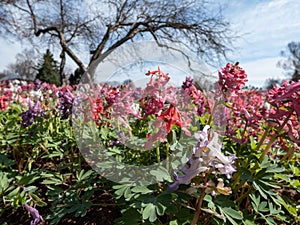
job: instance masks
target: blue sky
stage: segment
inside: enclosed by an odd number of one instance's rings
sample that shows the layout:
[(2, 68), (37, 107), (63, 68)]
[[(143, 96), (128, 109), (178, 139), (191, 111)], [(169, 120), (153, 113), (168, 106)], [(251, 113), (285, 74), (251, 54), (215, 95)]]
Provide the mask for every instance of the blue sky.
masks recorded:
[(284, 78), (283, 70), (277, 67), (276, 65), (278, 61), (284, 59), (280, 57), (280, 51), (285, 50), (288, 43), (292, 41), (300, 42), (300, 5), (298, 0), (271, 0), (237, 1), (239, 0), (227, 1), (218, 1), (224, 8), (225, 17), (232, 23), (234, 30), (245, 35), (235, 43), (236, 47), (235, 51), (229, 56), (232, 61), (239, 61), (242, 67), (246, 70), (249, 79), (249, 83), (260, 86), (264, 81), (266, 79), (271, 77), (276, 78)]
[[(224, 0), (218, 1), (214, 0), (224, 8), (224, 17), (231, 22), (233, 31), (238, 33), (242, 36), (234, 44), (234, 51), (228, 55), (231, 62), (239, 61), (241, 66), (246, 70), (249, 80), (249, 84), (257, 86), (262, 86), (265, 80), (270, 77), (277, 78), (284, 78), (283, 70), (276, 66), (277, 62), (282, 59), (280, 56), (280, 51), (284, 50), (289, 42), (294, 41), (300, 41), (300, 5), (298, 0), (255, 0), (251, 1), (241, 0), (232, 0), (228, 1)], [(8, 42), (0, 38), (0, 71), (4, 69), (11, 62), (15, 62), (15, 55), (22, 46), (20, 43), (14, 43)]]

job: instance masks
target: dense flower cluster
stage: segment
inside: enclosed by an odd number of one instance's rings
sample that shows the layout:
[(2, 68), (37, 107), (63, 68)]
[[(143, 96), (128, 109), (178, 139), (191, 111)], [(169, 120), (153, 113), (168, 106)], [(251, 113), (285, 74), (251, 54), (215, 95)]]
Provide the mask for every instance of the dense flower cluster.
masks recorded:
[[(65, 125), (73, 112), (72, 121), (88, 128), (81, 135), (83, 145), (86, 139), (88, 144), (84, 150), (92, 156), (94, 146), (100, 146), (91, 142), (91, 138), (101, 142), (101, 151), (109, 156), (105, 160), (115, 159), (122, 163), (145, 165), (156, 163), (163, 169), (159, 172), (152, 170), (159, 189), (163, 190), (167, 186), (170, 191), (179, 190), (198, 197), (198, 203), (204, 195), (233, 195), (224, 197), (231, 201), (238, 196), (238, 204), (247, 201), (260, 192), (251, 180), (257, 180), (264, 170), (258, 170), (256, 166), (263, 165), (265, 170), (267, 166), (266, 160), (272, 160), (271, 166), (275, 165), (276, 157), (284, 160), (293, 154), (300, 145), (300, 82), (284, 82), (281, 87), (274, 86), (270, 91), (244, 89), (247, 76), (244, 70), (237, 64), (228, 64), (219, 71), (219, 82), (217, 82), (217, 89), (214, 93), (197, 88), (193, 80), (187, 77), (182, 86), (178, 87), (169, 85), (170, 78), (169, 74), (163, 73), (160, 68), (145, 73), (150, 78), (145, 88), (135, 87), (133, 83), (114, 86), (103, 84), (92, 85), (82, 84), (75, 87), (68, 86), (58, 87), (37, 81), (31, 83), (20, 81), (9, 81), (0, 83), (0, 110), (6, 117), (16, 110), (15, 119), (22, 122), (15, 125), (19, 133), (31, 134), (33, 130), (22, 128), (35, 128), (42, 124), (36, 122), (45, 120), (47, 135), (55, 135), (53, 123)], [(36, 209), (28, 205), (26, 201), (24, 207), (34, 217), (30, 224), (35, 225), (44, 220)], [(225, 120), (227, 124), (226, 132), (216, 130), (219, 122)], [(207, 198), (204, 207), (198, 209), (214, 212), (208, 206)], [(221, 145), (219, 134), (226, 135), (225, 140)], [(238, 169), (244, 168), (245, 174), (235, 173)], [(194, 208), (194, 199), (186, 205)], [(271, 188), (266, 190), (271, 192), (276, 184), (270, 183)], [(262, 179), (263, 186), (270, 177), (267, 173), (268, 179)], [(41, 140), (40, 128), (36, 135)], [(67, 127), (74, 133), (78, 130)], [(139, 150), (140, 152), (133, 151), (132, 146)], [(183, 185), (190, 186), (185, 191)], [(231, 183), (226, 179), (234, 179)], [(149, 187), (150, 193), (155, 195)]]
[(300, 81), (296, 82), (292, 81), (288, 83), (289, 82), (284, 81), (281, 87), (274, 86), (272, 89), (268, 91), (268, 103), (272, 106), (269, 111), (269, 118), (278, 121), (280, 125), (283, 125), (283, 129), (287, 131), (289, 137), (292, 141), (300, 146), (300, 87)]
[(60, 114), (62, 119), (68, 119), (72, 112), (72, 108), (74, 100), (74, 96), (71, 91), (67, 87), (64, 92), (63, 90), (62, 90), (58, 92), (59, 102), (59, 106)]
[[(299, 145), (300, 145), (300, 134), (299, 130), (300, 124), (300, 81), (296, 82), (288, 82), (284, 81), (281, 87), (275, 86), (267, 92), (255, 90), (247, 90), (240, 89), (243, 87), (246, 80), (246, 74), (236, 63), (235, 65), (227, 64), (219, 73), (220, 79), (218, 84), (219, 88), (222, 92), (226, 91), (225, 98), (226, 103), (229, 107), (226, 114), (227, 120), (227, 127), (226, 134), (235, 141), (242, 143), (247, 143), (251, 137), (257, 140), (260, 136), (264, 136), (265, 140), (262, 140), (259, 146), (265, 141), (267, 143), (271, 141), (272, 143), (268, 144), (268, 148), (274, 142), (278, 143), (282, 149), (288, 149), (286, 143), (291, 141)], [(290, 140), (282, 141), (282, 136), (288, 136)], [(267, 130), (263, 128), (263, 124), (268, 124)], [(267, 131), (267, 135), (263, 134)]]
[(244, 70), (240, 67), (238, 62), (233, 65), (234, 64), (227, 63), (225, 67), (223, 68), (218, 72), (219, 76), (219, 80), (218, 84), (222, 92), (224, 93), (232, 91), (238, 91), (245, 87), (245, 83), (249, 80), (247, 80), (247, 75)]
[(186, 79), (183, 84), (182, 87), (183, 89), (191, 99), (193, 103), (197, 106), (197, 112), (199, 116), (202, 116), (204, 114), (205, 110), (205, 106), (208, 111), (210, 111), (209, 106), (209, 105), (206, 100), (206, 99), (201, 91), (196, 88), (194, 84), (194, 80), (189, 77), (186, 77)]

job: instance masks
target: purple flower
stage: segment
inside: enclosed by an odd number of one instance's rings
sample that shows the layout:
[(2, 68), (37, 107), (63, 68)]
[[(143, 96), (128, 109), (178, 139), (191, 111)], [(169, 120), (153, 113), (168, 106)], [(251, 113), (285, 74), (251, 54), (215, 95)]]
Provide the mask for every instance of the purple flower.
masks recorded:
[(39, 90), (42, 84), (43, 83), (39, 80), (37, 78), (34, 82), (34, 89), (35, 91)]
[(30, 201), (29, 199), (28, 201), (26, 201), (24, 205), (26, 210), (32, 215), (33, 219), (30, 223), (30, 225), (36, 225), (40, 222), (43, 222), (44, 221), (42, 217), (39, 213), (38, 210), (28, 205), (27, 202)]
[(43, 111), (41, 107), (41, 104), (38, 100), (34, 106), (31, 100), (29, 100), (29, 109), (26, 111), (21, 113), (20, 115), (22, 118), (21, 125), (24, 129), (25, 128), (31, 125), (35, 120), (38, 116), (40, 116), (44, 117), (44, 115)]
[(179, 188), (179, 184), (189, 184), (193, 178), (197, 176), (200, 173), (205, 171), (209, 168), (203, 164), (203, 160), (200, 158), (193, 156), (192, 156), (186, 164), (185, 163), (182, 169), (181, 167), (181, 172), (185, 175), (180, 176), (176, 173), (178, 172), (174, 172), (174, 178), (175, 182), (172, 182), (174, 183), (168, 185), (168, 189), (171, 191), (174, 191), (178, 189)]
[(225, 164), (222, 163), (212, 162), (211, 165), (212, 166), (215, 168), (217, 168), (220, 173), (226, 175), (228, 179), (232, 178), (232, 175), (235, 171), (236, 173), (236, 168), (233, 164), (235, 160), (237, 157), (233, 154), (228, 157), (229, 163)]
[(187, 89), (189, 89), (193, 84), (194, 86), (194, 82), (193, 79), (189, 78), (191, 77), (186, 77), (186, 80), (183, 82), (182, 87), (184, 90)]
[(59, 91), (58, 95), (59, 97), (59, 107), (61, 118), (62, 119), (66, 119), (70, 116), (72, 112), (72, 108), (74, 100), (74, 95), (70, 92), (69, 88), (68, 90), (67, 88), (65, 92)]

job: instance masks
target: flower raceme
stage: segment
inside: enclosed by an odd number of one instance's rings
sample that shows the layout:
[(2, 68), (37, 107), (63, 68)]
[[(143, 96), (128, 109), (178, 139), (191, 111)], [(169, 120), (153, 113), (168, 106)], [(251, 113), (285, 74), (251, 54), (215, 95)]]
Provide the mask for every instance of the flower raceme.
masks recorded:
[(181, 127), (183, 123), (182, 122), (181, 117), (176, 107), (172, 105), (170, 105), (166, 112), (161, 114), (158, 118), (160, 120), (164, 120), (167, 132), (168, 134), (171, 131), (172, 125), (177, 125), (175, 126)]
[(6, 96), (0, 96), (0, 110), (6, 110), (8, 107), (10, 103), (9, 98)]
[(33, 103), (30, 99), (28, 105), (29, 105), (29, 109), (26, 111), (21, 113), (20, 115), (22, 118), (21, 125), (24, 129), (25, 128), (31, 125), (35, 120), (38, 116), (44, 116), (44, 113), (41, 107), (41, 105), (40, 101), (37, 101), (36, 104), (33, 104)]
[(275, 86), (270, 90), (268, 92), (268, 102), (272, 105), (276, 107), (278, 111), (272, 115), (271, 114), (272, 118), (277, 118), (276, 114), (281, 116), (285, 116), (289, 114), (290, 112), (295, 111), (297, 114), (299, 119), (300, 117), (300, 81), (296, 82), (292, 81), (289, 83), (286, 81), (284, 81), (282, 86), (280, 87)]
[(181, 117), (176, 107), (172, 105), (170, 105), (168, 109), (159, 116), (157, 118), (153, 125), (158, 129), (157, 133), (151, 136), (149, 135), (147, 141), (144, 146), (146, 150), (148, 150), (152, 148), (154, 142), (158, 141), (163, 142), (165, 141), (168, 134), (171, 130), (173, 125), (180, 127), (184, 126), (183, 125), (183, 121), (182, 123)]
[(296, 82), (293, 81), (289, 82), (284, 81), (281, 87), (274, 86), (272, 89), (268, 91), (268, 101), (272, 107), (270, 108), (268, 118), (278, 121), (279, 124), (284, 124), (283, 129), (286, 130), (289, 137), (292, 141), (300, 146), (300, 134), (299, 130), (300, 124), (300, 81)]
[(247, 79), (247, 75), (244, 70), (240, 67), (238, 62), (233, 65), (234, 64), (227, 63), (225, 67), (221, 69), (218, 73), (219, 75), (219, 80), (218, 84), (219, 88), (223, 93), (223, 94), (228, 91), (230, 92), (233, 91), (240, 91), (244, 86), (245, 88), (245, 84), (248, 80)]
[(168, 186), (169, 190), (173, 191), (178, 189), (180, 184), (189, 184), (193, 178), (197, 176), (201, 173), (207, 172), (211, 169), (216, 170), (221, 174), (226, 175), (228, 179), (232, 177), (232, 175), (236, 170), (235, 166), (233, 165), (236, 158), (236, 155), (226, 156), (221, 152), (221, 146), (218, 142), (218, 135), (214, 131), (212, 139), (209, 138), (209, 132), (210, 126), (206, 125), (203, 130), (199, 132), (194, 135), (198, 141), (197, 145), (193, 148), (193, 153), (188, 159), (187, 163), (183, 164), (178, 170), (184, 175), (179, 175), (177, 171), (174, 172), (174, 182)]
[(60, 114), (62, 119), (66, 119), (70, 116), (72, 112), (72, 108), (74, 100), (74, 96), (70, 90), (68, 89), (66, 89), (65, 92), (61, 91), (58, 92), (59, 100), (59, 106)]
[(89, 96), (88, 99), (90, 103), (90, 115), (91, 117), (99, 127), (100, 123), (99, 120), (100, 118), (100, 113), (103, 111), (104, 107), (103, 107), (101, 98), (99, 97), (91, 98), (93, 97)]

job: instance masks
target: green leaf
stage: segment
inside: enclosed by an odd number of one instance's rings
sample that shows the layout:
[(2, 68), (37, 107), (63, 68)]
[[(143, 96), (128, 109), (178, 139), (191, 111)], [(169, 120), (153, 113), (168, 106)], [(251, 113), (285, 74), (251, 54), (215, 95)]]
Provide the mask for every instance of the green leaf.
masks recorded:
[(36, 195), (32, 193), (31, 192), (31, 196), (35, 201), (38, 206), (42, 207), (47, 205), (48, 204), (43, 201)]
[(157, 169), (149, 171), (151, 172), (149, 173), (155, 176), (157, 181), (167, 181), (171, 182), (173, 181), (169, 173), (164, 167), (160, 166)]
[(0, 172), (0, 194), (5, 192), (8, 188), (10, 185), (10, 183), (12, 179), (8, 179), (7, 174), (8, 173)]
[(258, 184), (254, 181), (253, 184), (254, 188), (259, 191), (260, 195), (265, 199), (267, 199), (267, 196)]
[(18, 182), (19, 184), (23, 186), (27, 186), (27, 185), (32, 183), (36, 180), (40, 178), (40, 175), (35, 174), (32, 174), (28, 175), (26, 177), (26, 175), (22, 177), (21, 178)]
[(118, 189), (115, 191), (115, 195), (117, 195), (116, 199), (117, 198), (118, 199), (122, 197), (127, 189), (130, 188), (126, 185), (116, 185), (118, 186), (113, 186), (114, 189)]
[(253, 182), (253, 178), (251, 173), (252, 172), (247, 169), (248, 168), (241, 167), (240, 170), (241, 170), (241, 174), (240, 176), (241, 180), (246, 181)]
[(222, 208), (222, 209), (224, 213), (232, 218), (239, 220), (242, 220), (243, 218), (243, 216), (237, 211), (233, 209), (228, 207), (226, 207)]
[(54, 178), (52, 178), (48, 180), (44, 180), (43, 179), (42, 184), (53, 184), (57, 185), (62, 184), (62, 181), (60, 179)]
[(119, 225), (139, 225), (141, 220), (141, 216), (139, 212), (135, 209), (131, 208), (127, 209), (125, 210), (127, 211), (122, 211), (122, 217), (115, 220), (114, 223), (114, 224)]
[(250, 145), (252, 150), (254, 150), (255, 149), (257, 145), (256, 146), (256, 142), (253, 137), (254, 136), (250, 136)]
[(269, 210), (267, 207), (266, 209), (267, 203), (268, 202), (265, 201), (261, 202), (258, 206), (258, 211), (263, 212), (268, 212)]
[(77, 177), (78, 181), (82, 181), (87, 179), (93, 172), (94, 174), (94, 171), (92, 170), (90, 170), (84, 173), (84, 169), (83, 171), (82, 169), (78, 175), (78, 171), (76, 174), (76, 179)]
[(177, 220), (173, 220), (169, 222), (169, 225), (178, 225)]
[(156, 208), (154, 204), (150, 203), (148, 204), (146, 204), (148, 205), (144, 208), (142, 216), (144, 220), (149, 219), (150, 222), (154, 222), (157, 218), (156, 213)]
[(277, 224), (272, 217), (268, 217), (267, 216), (266, 221), (269, 225), (276, 225)]
[(143, 194), (152, 193), (153, 191), (148, 188), (144, 186), (136, 186), (130, 190), (135, 193), (139, 193)]
[(11, 199), (16, 196), (19, 192), (20, 191), (20, 187), (18, 187), (16, 188), (7, 195), (8, 198)]
[(156, 202), (156, 211), (157, 215), (162, 216), (164, 214), (167, 207), (162, 204), (163, 203), (158, 202), (157, 204)]
[(250, 198), (252, 199), (251, 205), (252, 204), (253, 209), (257, 212), (258, 212), (258, 207), (260, 203), (260, 197), (259, 195), (256, 199), (256, 196), (254, 194), (250, 194)]
[(222, 195), (218, 195), (217, 198), (216, 196), (214, 202), (218, 205), (222, 207), (234, 207), (235, 205), (235, 203), (226, 196)]
[(254, 223), (254, 222), (247, 219), (248, 220), (243, 221), (244, 225), (256, 225), (256, 223)]
[(0, 155), (0, 164), (1, 164), (7, 167), (14, 165), (16, 163), (14, 161), (6, 157), (8, 156), (4, 155)]

